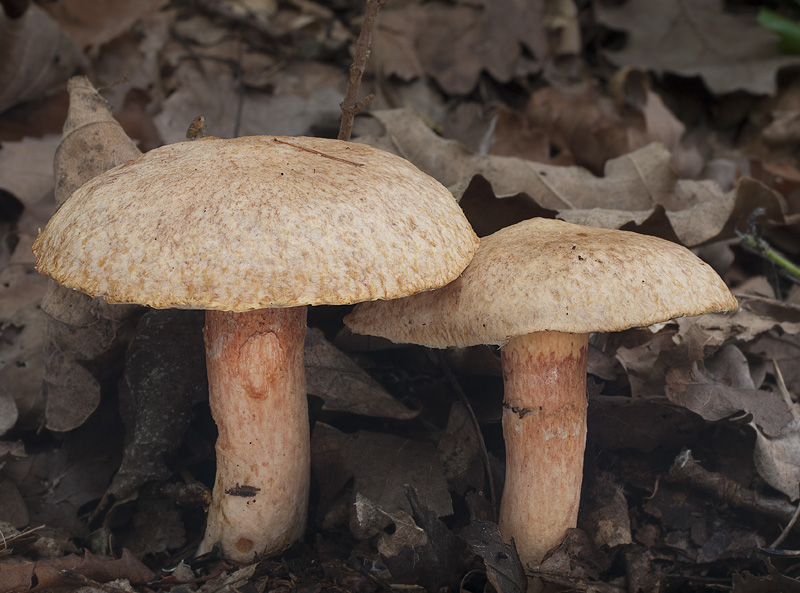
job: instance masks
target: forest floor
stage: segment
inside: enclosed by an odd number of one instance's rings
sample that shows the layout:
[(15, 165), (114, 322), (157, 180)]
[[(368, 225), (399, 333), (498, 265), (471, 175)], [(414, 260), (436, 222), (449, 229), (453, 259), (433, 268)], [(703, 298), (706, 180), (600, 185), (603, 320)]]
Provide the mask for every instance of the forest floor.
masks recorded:
[[(716, 270), (740, 302), (738, 311), (683, 318), (644, 328), (591, 336), (588, 358), (588, 436), (578, 528), (538, 566), (523, 566), (496, 529), (506, 459), (501, 425), (503, 385), (498, 347), (484, 346), (438, 351), (352, 335), (342, 324), (349, 307), (311, 307), (305, 348), (312, 442), (312, 487), (305, 537), (282, 554), (242, 565), (208, 554), (196, 558), (213, 480), (216, 430), (207, 403), (201, 313), (98, 305), (78, 314), (33, 267), (31, 244), (78, 176), (114, 165), (124, 141), (83, 135), (103, 114), (77, 115), (78, 93), (66, 91), (70, 76), (86, 75), (139, 151), (185, 140), (194, 120), (202, 114), (206, 133), (223, 138), (262, 134), (336, 137), (354, 46), (364, 19), (362, 0), (0, 1), (0, 460), (0, 591), (82, 590), (87, 591), (281, 591), (523, 591), (532, 575), (565, 590), (594, 592), (719, 591), (750, 593), (800, 591), (800, 535), (796, 523), (800, 493), (800, 276), (794, 263), (800, 260), (800, 56), (782, 52), (778, 37), (757, 21), (759, 5), (744, 1), (689, 3), (679, 0), (390, 0), (380, 12), (360, 96), (376, 95), (356, 119), (352, 138), (396, 153), (450, 188), (479, 237), (534, 216), (653, 235), (687, 246)], [(770, 5), (789, 19), (800, 16), (796, 6), (776, 1)]]

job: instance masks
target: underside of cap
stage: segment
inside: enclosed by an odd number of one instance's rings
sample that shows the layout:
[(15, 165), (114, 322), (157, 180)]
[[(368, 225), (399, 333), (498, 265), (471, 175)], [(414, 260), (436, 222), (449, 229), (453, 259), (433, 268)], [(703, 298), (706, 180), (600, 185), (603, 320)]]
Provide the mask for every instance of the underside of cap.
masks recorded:
[(258, 136), (225, 140), (210, 138), (161, 147), (98, 176), (77, 190), (56, 213), (34, 244), (37, 270), (74, 289), (118, 303), (137, 303), (159, 308), (177, 307), (240, 311), (270, 307), (347, 303), (395, 298), (439, 287), (454, 279), (471, 259), (479, 242), (455, 200), (442, 185), (401, 158), (366, 145), (319, 138)]
[(437, 347), (501, 344), (513, 337), (544, 331), (555, 331), (571, 333), (609, 332), (644, 326), (678, 317), (733, 310), (738, 304), (725, 284), (711, 267), (682, 246), (659, 238), (623, 231), (586, 227), (551, 219), (531, 219), (503, 229), (483, 239), (474, 259), (458, 279), (441, 289), (383, 303), (363, 303), (344, 319), (348, 327), (358, 333), (380, 336), (399, 343), (411, 343)]

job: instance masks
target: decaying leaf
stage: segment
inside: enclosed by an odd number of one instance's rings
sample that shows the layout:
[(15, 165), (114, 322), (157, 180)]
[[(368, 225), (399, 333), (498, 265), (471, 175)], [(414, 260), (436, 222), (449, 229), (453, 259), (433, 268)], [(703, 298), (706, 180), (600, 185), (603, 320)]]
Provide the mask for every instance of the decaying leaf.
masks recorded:
[(473, 552), (482, 558), (486, 568), (487, 578), (498, 593), (524, 593), (527, 589), (527, 578), (513, 542), (509, 545), (502, 541), (497, 524), (488, 522), (473, 522), (458, 533), (467, 543)]
[(472, 558), (468, 544), (460, 537), (453, 533), (447, 525), (438, 518), (438, 514), (421, 503), (413, 486), (405, 486), (405, 493), (412, 513), (400, 515), (402, 522), (395, 523), (396, 529), (394, 534), (381, 533), (377, 546), (383, 561), (396, 580), (402, 583), (410, 583), (418, 585), (433, 593), (447, 586), (455, 590)]
[(119, 500), (129, 497), (147, 482), (167, 479), (173, 472), (166, 465), (167, 459), (177, 450), (190, 423), (192, 406), (208, 397), (202, 329), (204, 322), (204, 312), (168, 309), (149, 311), (140, 319), (127, 351), (124, 374), (120, 386), (120, 413), (126, 426), (126, 445), (122, 463), (107, 492)]
[(0, 112), (5, 110), (16, 104), (37, 98), (61, 84), (71, 75), (81, 62), (80, 50), (64, 32), (56, 21), (49, 17), (39, 5), (32, 3), (21, 17), (12, 19), (8, 17), (4, 11), (0, 11)]
[(588, 534), (595, 548), (600, 549), (604, 547), (612, 548), (632, 543), (631, 526), (627, 501), (623, 492), (622, 485), (616, 482), (612, 474), (604, 472), (598, 472), (594, 479), (583, 485), (582, 504), (579, 516), (579, 525), (584, 532)]
[(708, 421), (717, 421), (742, 412), (752, 414), (756, 425), (767, 435), (777, 436), (791, 420), (791, 415), (780, 395), (775, 392), (726, 384), (712, 378), (695, 365), (671, 368), (667, 373), (665, 391), (671, 402), (690, 409)]
[(84, 552), (82, 556), (72, 555), (57, 559), (37, 561), (23, 560), (14, 558), (0, 559), (0, 590), (27, 593), (48, 590), (58, 587), (75, 587), (77, 580), (69, 577), (72, 573), (100, 583), (104, 583), (118, 579), (126, 579), (133, 584), (142, 585), (156, 579), (156, 575), (124, 548), (121, 557), (117, 559), (104, 559), (95, 556), (88, 551)]
[(307, 387), (308, 393), (318, 396), (324, 401), (323, 410), (345, 412), (383, 418), (410, 419), (418, 415), (420, 411), (409, 409), (393, 397), (361, 367), (327, 340), (320, 330), (309, 328), (306, 334), (305, 345), (305, 363)]
[(0, 321), (0, 402), (5, 400), (8, 411), (6, 415), (0, 412), (0, 436), (19, 422), (18, 427), (35, 427), (43, 406), (40, 396), (40, 388), (43, 365), (42, 354), (42, 341), (43, 319), (40, 311), (35, 303), (31, 303), (18, 310), (5, 320)]
[(729, 93), (741, 90), (756, 94), (774, 94), (776, 89), (776, 77), (778, 69), (798, 64), (798, 57), (781, 54), (776, 37), (757, 23), (755, 13), (735, 14), (725, 11), (722, 0), (698, 0), (688, 4), (680, 0), (665, 0), (654, 4), (646, 0), (628, 0), (623, 3), (595, 2), (596, 18), (605, 26), (627, 32), (627, 44), (620, 51), (607, 51), (608, 56), (619, 65), (634, 66), (659, 73), (670, 72), (685, 76), (701, 76), (711, 91), (718, 94)]
[[(391, 514), (399, 510), (410, 513), (411, 508), (404, 490), (407, 483), (419, 491), (420, 502), (440, 516), (445, 516), (453, 513), (451, 499), (435, 448), (432, 444), (414, 441), (389, 434), (363, 431), (347, 435), (328, 425), (317, 423), (312, 436), (312, 467), (323, 497), (332, 501), (349, 480), (353, 478), (353, 498), (357, 493), (371, 500), (387, 513)], [(375, 534), (375, 530), (359, 531), (359, 537), (370, 537)], [(385, 524), (392, 522), (387, 514)]]
[(650, 90), (644, 81), (639, 89), (642, 98), (634, 103), (625, 95), (614, 97), (603, 94), (594, 87), (572, 91), (550, 87), (542, 89), (532, 94), (525, 111), (526, 117), (532, 126), (545, 132), (559, 151), (559, 160), (584, 167), (597, 174), (601, 174), (607, 161), (643, 147), (653, 142), (659, 142), (672, 152), (680, 149), (680, 141), (685, 129), (683, 125), (666, 107), (658, 95)]
[(438, 442), (437, 449), (444, 473), (452, 490), (463, 495), (470, 489), (483, 490), (485, 470), (481, 454), (480, 444), (466, 407), (461, 402), (457, 402), (451, 406), (447, 425), (444, 432)]
[(543, 2), (523, 0), (493, 0), (473, 3), (413, 2), (388, 7), (383, 11), (375, 34), (374, 49), (375, 68), (386, 75), (395, 75), (407, 81), (425, 75), (432, 76), (446, 92), (454, 94), (467, 94), (474, 88), (482, 71), (486, 71), (498, 81), (507, 82), (514, 76), (538, 70), (537, 64), (529, 59), (522, 50), (523, 45), (535, 58), (543, 58), (546, 52), (544, 24), (542, 17)]
[(141, 18), (158, 10), (165, 4), (167, 0), (146, 0), (132, 3), (125, 0), (111, 0), (99, 4), (90, 0), (66, 0), (47, 5), (43, 7), (69, 34), (72, 39), (82, 47), (105, 44), (129, 29)]
[(778, 436), (768, 436), (754, 426), (757, 436), (754, 453), (754, 461), (760, 476), (770, 485), (777, 490), (784, 493), (793, 501), (797, 500), (800, 496), (800, 420), (795, 419), (785, 426)]
[[(385, 135), (378, 138), (364, 138), (366, 142), (400, 154), (450, 188), (461, 202), (462, 207), (479, 235), (484, 236), (514, 222), (544, 214), (546, 210), (556, 211), (557, 217), (574, 223), (647, 232), (691, 246), (731, 237), (737, 221), (757, 207), (765, 207), (768, 218), (780, 221), (787, 210), (782, 196), (757, 181), (744, 177), (734, 190), (725, 194), (715, 182), (678, 179), (670, 163), (670, 153), (662, 145), (655, 143), (606, 162), (604, 177), (597, 177), (581, 167), (562, 167), (532, 162), (523, 159), (471, 153), (456, 142), (439, 138), (410, 110), (390, 110), (371, 113), (384, 125)], [(479, 175), (488, 181), (496, 198), (491, 204), (481, 203), (488, 198), (484, 191), (478, 196), (469, 195), (472, 179)], [(506, 197), (514, 197), (510, 212), (504, 212)]]
[[(140, 308), (129, 305), (109, 305), (101, 298), (94, 299), (51, 281), (42, 302), (42, 310), (45, 314), (44, 360), (45, 364), (43, 387), (47, 402), (45, 415), (47, 428), (58, 431), (70, 430), (82, 424), (100, 402), (101, 385), (86, 367), (92, 360), (110, 351)], [(108, 105), (84, 76), (70, 81), (70, 111), (64, 126), (64, 137), (57, 153), (54, 165), (57, 180), (56, 203), (62, 204), (77, 187), (102, 171), (138, 156), (140, 152), (112, 117)]]

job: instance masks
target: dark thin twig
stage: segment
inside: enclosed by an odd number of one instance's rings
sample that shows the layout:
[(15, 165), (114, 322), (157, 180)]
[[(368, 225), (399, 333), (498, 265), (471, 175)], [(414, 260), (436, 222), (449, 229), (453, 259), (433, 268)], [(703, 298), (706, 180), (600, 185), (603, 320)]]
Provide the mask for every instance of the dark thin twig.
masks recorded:
[(488, 453), (478, 421), (470, 404), (467, 397), (444, 356), (441, 352), (437, 352), (439, 363), (444, 372), (446, 379), (456, 393), (467, 410), (480, 447), (482, 458), (484, 463), (488, 481), (490, 499), (494, 523), (496, 522), (497, 512), (497, 498)]
[(782, 532), (768, 547), (770, 549), (774, 549), (782, 543), (793, 528), (796, 522), (800, 516), (800, 504), (798, 504), (792, 517), (789, 522), (784, 528)]
[(240, 132), (245, 98), (244, 71), (242, 66), (244, 46), (242, 39), (241, 29), (237, 29), (237, 58), (235, 70), (235, 77), (237, 96), (237, 107), (235, 117), (235, 121), (233, 133), (233, 137), (238, 137)]
[(352, 161), (347, 160), (312, 149), (274, 138), (273, 139), (274, 142), (283, 144), (308, 152), (313, 153), (326, 158), (346, 163), (355, 166), (359, 167), (364, 166), (363, 163), (359, 163)]
[(355, 115), (361, 110), (373, 99), (375, 95), (370, 95), (358, 102), (356, 101), (361, 81), (369, 55), (376, 18), (380, 9), (389, 0), (367, 0), (366, 11), (364, 21), (356, 46), (354, 59), (350, 69), (348, 86), (343, 100), (340, 104), (342, 116), (338, 139), (346, 141), (350, 139)]

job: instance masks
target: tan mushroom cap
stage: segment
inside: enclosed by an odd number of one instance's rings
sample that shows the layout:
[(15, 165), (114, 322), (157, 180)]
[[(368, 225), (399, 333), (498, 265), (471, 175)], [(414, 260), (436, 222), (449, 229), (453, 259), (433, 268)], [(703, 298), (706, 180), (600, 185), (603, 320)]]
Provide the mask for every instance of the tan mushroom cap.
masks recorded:
[(484, 238), (472, 262), (458, 279), (439, 290), (383, 303), (362, 303), (344, 320), (354, 332), (384, 337), (399, 343), (414, 343), (432, 347), (465, 346), (503, 343), (512, 337), (545, 331), (574, 333), (607, 332), (648, 325), (674, 318), (735, 309), (738, 303), (714, 270), (684, 247), (662, 239), (623, 231), (586, 227), (551, 219), (531, 219), (503, 229)]
[(56, 213), (35, 242), (36, 268), (64, 285), (115, 303), (137, 303), (159, 308), (194, 308), (240, 311), (270, 307), (347, 303), (395, 298), (442, 286), (456, 277), (471, 259), (479, 242), (453, 197), (442, 185), (400, 157), (362, 144), (315, 138), (258, 136), (224, 140), (213, 138), (164, 146), (100, 175), (78, 189)]

